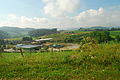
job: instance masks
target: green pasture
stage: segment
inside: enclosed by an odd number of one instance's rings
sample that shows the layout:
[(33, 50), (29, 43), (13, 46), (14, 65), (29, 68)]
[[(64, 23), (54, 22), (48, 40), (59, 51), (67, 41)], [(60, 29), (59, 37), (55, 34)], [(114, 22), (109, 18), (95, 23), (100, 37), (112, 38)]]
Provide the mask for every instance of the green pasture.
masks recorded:
[(61, 52), (57, 52), (51, 53), (52, 52), (38, 53), (34, 53), (28, 54), (30, 53), (24, 53), (25, 57), (23, 57), (19, 54), (21, 53), (1, 53), (0, 56), (0, 79), (3, 80), (120, 80), (120, 44), (102, 44), (97, 47), (99, 48), (94, 49), (91, 51), (85, 51), (81, 52), (77, 51)]
[(120, 35), (120, 31), (110, 31), (110, 35), (113, 37), (114, 37), (118, 35)]

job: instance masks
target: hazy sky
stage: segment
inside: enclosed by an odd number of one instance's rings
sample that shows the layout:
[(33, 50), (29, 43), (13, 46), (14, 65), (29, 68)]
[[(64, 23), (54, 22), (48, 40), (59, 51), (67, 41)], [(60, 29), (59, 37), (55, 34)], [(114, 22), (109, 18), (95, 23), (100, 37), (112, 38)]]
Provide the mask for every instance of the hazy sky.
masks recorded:
[(0, 26), (10, 26), (14, 27), (15, 26), (20, 27), (45, 28), (53, 28), (66, 29), (77, 28), (87, 26), (120, 26), (120, 0), (1, 0), (0, 5)]

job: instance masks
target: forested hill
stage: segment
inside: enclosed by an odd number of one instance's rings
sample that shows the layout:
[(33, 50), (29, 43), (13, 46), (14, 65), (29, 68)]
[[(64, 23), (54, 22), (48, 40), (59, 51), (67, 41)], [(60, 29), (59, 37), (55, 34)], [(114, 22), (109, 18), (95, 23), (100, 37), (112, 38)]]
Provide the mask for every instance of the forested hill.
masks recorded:
[(81, 31), (113, 31), (120, 30), (120, 26), (108, 27), (99, 26), (95, 26), (93, 27), (85, 27), (78, 29)]
[(28, 35), (32, 37), (38, 37), (42, 36), (47, 35), (58, 33), (57, 28), (52, 28), (54, 29), (39, 29), (33, 30), (28, 32)]
[(0, 39), (4, 39), (9, 37), (9, 34), (7, 32), (0, 30)]
[[(13, 27), (9, 27), (3, 26), (5, 27), (0, 27), (0, 31), (2, 32), (2, 31), (8, 35), (10, 39), (11, 38), (17, 38), (29, 36), (34, 37), (40, 37), (40, 36), (52, 34), (57, 33), (57, 28), (49, 29), (41, 29), (27, 28), (23, 28)], [(3, 34), (3, 36), (4, 36), (4, 35)], [(6, 37), (6, 36), (5, 35), (5, 37)]]
[(21, 28), (15, 27), (11, 27), (3, 26), (5, 27), (0, 27), (0, 30), (6, 32), (11, 36), (9, 37), (16, 37), (14, 38), (19, 37), (27, 36), (28, 32), (34, 30), (34, 28)]

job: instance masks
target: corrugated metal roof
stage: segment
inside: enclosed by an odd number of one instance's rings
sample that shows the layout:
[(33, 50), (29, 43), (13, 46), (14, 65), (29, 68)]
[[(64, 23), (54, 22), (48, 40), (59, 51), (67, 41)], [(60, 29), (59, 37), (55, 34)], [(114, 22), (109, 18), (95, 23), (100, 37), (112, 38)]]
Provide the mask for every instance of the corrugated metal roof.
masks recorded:
[(40, 47), (43, 45), (29, 45), (19, 44), (15, 46), (19, 48), (25, 48), (27, 49)]
[(47, 38), (45, 39), (39, 39), (34, 41), (49, 41), (54, 39), (52, 38)]

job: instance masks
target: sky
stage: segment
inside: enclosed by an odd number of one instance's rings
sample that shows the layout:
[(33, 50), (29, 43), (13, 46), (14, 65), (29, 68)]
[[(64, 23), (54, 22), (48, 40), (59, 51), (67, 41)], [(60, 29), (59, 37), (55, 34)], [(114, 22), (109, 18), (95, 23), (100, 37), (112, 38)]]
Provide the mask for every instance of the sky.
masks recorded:
[(76, 29), (81, 27), (100, 26), (120, 26), (120, 0), (2, 0), (0, 3), (0, 25), (1, 27), (4, 26), (19, 27), (24, 28), (51, 28), (68, 29)]

